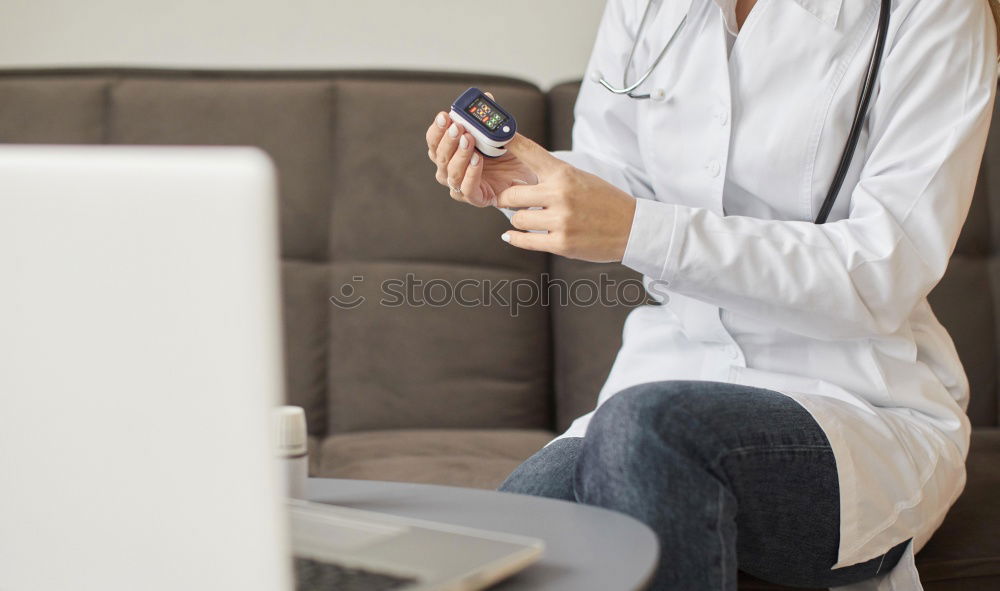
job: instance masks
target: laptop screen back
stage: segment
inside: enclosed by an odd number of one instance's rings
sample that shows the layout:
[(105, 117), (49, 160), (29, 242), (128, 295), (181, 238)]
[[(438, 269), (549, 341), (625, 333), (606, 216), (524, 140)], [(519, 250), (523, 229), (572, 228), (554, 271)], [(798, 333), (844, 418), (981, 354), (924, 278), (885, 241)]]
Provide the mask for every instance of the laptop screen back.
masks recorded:
[(278, 252), (273, 165), (260, 151), (249, 148), (8, 147), (0, 147), (0, 590), (281, 590), (291, 588), (285, 524), (268, 437), (269, 409), (279, 402), (282, 385)]

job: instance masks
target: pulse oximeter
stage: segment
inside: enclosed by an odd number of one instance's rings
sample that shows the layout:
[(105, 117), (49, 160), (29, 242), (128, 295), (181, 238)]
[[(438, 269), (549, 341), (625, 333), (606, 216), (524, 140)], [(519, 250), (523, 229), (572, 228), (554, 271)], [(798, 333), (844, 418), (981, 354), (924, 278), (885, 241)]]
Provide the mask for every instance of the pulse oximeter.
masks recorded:
[(475, 139), (476, 148), (485, 156), (493, 158), (506, 154), (505, 145), (514, 138), (516, 131), (516, 122), (514, 118), (478, 88), (472, 87), (467, 90), (455, 100), (451, 107), (450, 116), (453, 121), (462, 125)]

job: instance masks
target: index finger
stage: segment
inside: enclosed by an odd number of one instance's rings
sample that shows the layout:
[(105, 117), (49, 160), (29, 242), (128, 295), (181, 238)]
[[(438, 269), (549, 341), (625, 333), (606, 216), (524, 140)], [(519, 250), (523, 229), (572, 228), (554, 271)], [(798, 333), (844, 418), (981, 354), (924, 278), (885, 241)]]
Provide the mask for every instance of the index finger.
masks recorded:
[(508, 143), (504, 147), (533, 171), (540, 178), (544, 177), (558, 169), (565, 167), (566, 163), (552, 155), (543, 147), (519, 133), (515, 133), (514, 138)]
[(497, 197), (497, 206), (504, 208), (544, 207), (550, 204), (550, 197), (546, 188), (543, 185), (537, 184), (535, 185), (514, 185), (501, 192)]

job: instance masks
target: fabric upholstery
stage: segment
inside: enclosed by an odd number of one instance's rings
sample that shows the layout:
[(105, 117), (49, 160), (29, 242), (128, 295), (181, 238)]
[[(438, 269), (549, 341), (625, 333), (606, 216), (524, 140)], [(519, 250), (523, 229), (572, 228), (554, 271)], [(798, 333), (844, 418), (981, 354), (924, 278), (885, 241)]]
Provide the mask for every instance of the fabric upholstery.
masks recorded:
[(545, 255), (512, 249), (498, 239), (508, 224), (499, 212), (477, 210), (453, 201), (433, 178), (433, 166), (427, 161), (424, 134), (435, 113), (448, 108), (453, 98), (472, 85), (489, 86), (511, 108), (525, 114), (517, 120), (524, 133), (544, 134), (544, 94), (523, 82), (432, 79), (416, 84), (401, 84), (390, 78), (337, 80), (335, 90), (332, 176), (336, 180), (331, 197), (329, 259), (333, 264), (331, 296), (342, 286), (351, 285), (368, 300), (354, 309), (329, 306), (328, 434), (357, 430), (396, 428), (544, 428), (550, 426), (549, 365), (549, 311), (535, 303), (514, 317), (503, 306), (432, 305), (380, 306), (383, 281), (405, 281), (408, 275), (431, 286), (421, 299), (443, 297), (463, 279), (500, 282), (520, 279), (538, 283), (547, 263)]
[(57, 144), (78, 143), (87, 144), (103, 142), (106, 130), (107, 93), (109, 81), (102, 77), (78, 76), (52, 77), (15, 73), (0, 78), (0, 143), (53, 143)]
[[(969, 418), (974, 426), (1000, 426), (1000, 384), (997, 379), (1000, 366), (996, 361), (1000, 352), (997, 346), (1000, 322), (997, 312), (1000, 284), (992, 280), (988, 285), (976, 286), (977, 289), (988, 288), (989, 295), (974, 292), (962, 293), (948, 285), (953, 275), (961, 275), (964, 270), (952, 263), (935, 292), (931, 292), (931, 303), (942, 322), (951, 333), (967, 371), (972, 392), (969, 407)], [(990, 131), (971, 208), (952, 258), (953, 263), (960, 258), (986, 262), (990, 266), (996, 264), (1000, 239), (1000, 206), (997, 199), (1000, 190), (1000, 101), (993, 109), (993, 124)], [(985, 325), (990, 325), (992, 316), (994, 334), (977, 331), (973, 333), (967, 331), (968, 324), (978, 321)], [(968, 306), (969, 299), (975, 300), (986, 299), (992, 304), (991, 315), (978, 301)], [(991, 373), (987, 368), (990, 364), (993, 368)]]
[[(471, 277), (494, 281), (526, 277), (503, 269), (478, 269), (470, 266), (421, 263), (365, 263), (352, 261), (333, 264), (333, 286), (351, 285), (354, 277), (364, 278), (354, 283), (356, 294), (366, 301), (351, 309), (330, 306), (329, 407), (328, 434), (359, 430), (399, 428), (546, 428), (550, 422), (548, 388), (549, 348), (547, 311), (538, 306), (526, 308), (515, 317), (502, 305), (465, 306), (455, 302), (444, 303), (448, 290), (461, 280)], [(420, 302), (410, 306), (394, 305), (396, 288), (382, 289), (383, 282), (405, 280), (407, 273), (430, 287), (413, 290)]]
[(969, 380), (971, 392), (968, 413), (974, 425), (994, 425), (997, 409), (997, 396), (991, 394), (998, 390), (996, 325), (994, 306), (995, 297), (990, 286), (989, 258), (967, 254), (955, 254), (951, 259), (946, 273), (938, 285), (929, 296), (929, 301), (940, 322), (947, 328), (954, 341)]
[(282, 278), (286, 391), (287, 403), (303, 407), (306, 411), (308, 429), (311, 434), (322, 435), (326, 430), (329, 339), (328, 337), (331, 306), (329, 299), (331, 280), (329, 264), (307, 261), (285, 260), (282, 265)]
[[(516, 114), (521, 131), (555, 149), (569, 149), (578, 82), (563, 83), (544, 93), (526, 82), (497, 76), (416, 72), (339, 71), (269, 72), (105, 69), (0, 70), (0, 143), (249, 144), (267, 150), (279, 171), (286, 368), (289, 403), (305, 407), (309, 419), (310, 469), (314, 475), (424, 482), (490, 488), (592, 405), (614, 359), (628, 305), (525, 305), (514, 315), (503, 304), (379, 306), (384, 280), (424, 280), (427, 295), (456, 287), (461, 279), (569, 284), (584, 279), (637, 280), (637, 274), (619, 265), (597, 265), (513, 249), (498, 239), (508, 226), (502, 215), (454, 203), (432, 178), (432, 167), (425, 159), (424, 132), (432, 116), (469, 85), (491, 90)], [(971, 212), (946, 275), (929, 297), (935, 313), (951, 333), (972, 385), (969, 414), (974, 426), (966, 491), (917, 559), (928, 591), (1000, 589), (1000, 384), (997, 343), (1000, 338), (1000, 206), (1000, 125), (993, 125)], [(330, 302), (349, 287), (367, 303), (349, 309)], [(743, 576), (740, 589), (779, 589)]]
[(252, 145), (265, 149), (279, 169), (280, 210), (282, 253), (285, 257), (309, 260), (325, 260), (328, 227), (329, 196), (334, 187), (331, 169), (333, 123), (332, 119), (333, 83), (329, 81), (265, 80), (184, 80), (137, 77), (116, 81), (110, 92), (109, 142), (124, 144), (181, 144)]
[(550, 89), (547, 95), (547, 100), (549, 112), (549, 124), (548, 147), (552, 150), (568, 150), (572, 148), (572, 128), (574, 121), (574, 108), (580, 86), (579, 82), (574, 81), (559, 84)]
[(321, 460), (318, 474), (330, 477), (372, 479), (441, 484), (491, 489), (495, 489), (514, 468), (552, 438), (554, 433), (542, 430), (398, 430), (358, 432), (327, 437), (322, 443)]

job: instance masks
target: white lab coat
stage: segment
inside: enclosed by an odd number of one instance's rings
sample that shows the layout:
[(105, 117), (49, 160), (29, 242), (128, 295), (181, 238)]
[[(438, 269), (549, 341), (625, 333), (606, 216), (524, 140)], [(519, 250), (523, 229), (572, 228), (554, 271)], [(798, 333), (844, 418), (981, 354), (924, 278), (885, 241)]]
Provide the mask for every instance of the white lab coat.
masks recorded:
[[(852, 589), (921, 589), (912, 557), (935, 531), (964, 486), (970, 427), (966, 414), (968, 382), (952, 341), (925, 299), (944, 272), (970, 205), (990, 121), (997, 79), (995, 30), (986, 0), (895, 0), (884, 62), (870, 116), (845, 185), (826, 226), (813, 224), (844, 147), (874, 40), (879, 0), (759, 0), (734, 43), (734, 0), (664, 0), (652, 13), (635, 55), (630, 81), (643, 73), (687, 13), (688, 22), (641, 90), (654, 92), (655, 100), (637, 101), (609, 93), (591, 79), (585, 80), (577, 102), (572, 151), (554, 154), (639, 198), (623, 264), (641, 272), (662, 305), (636, 308), (625, 323), (623, 344), (597, 405), (630, 385), (657, 380), (684, 379), (721, 381), (777, 390), (800, 402), (825, 430), (835, 453), (842, 495), (838, 568), (872, 559), (911, 537), (914, 541), (896, 568)], [(619, 83), (646, 0), (609, 0), (588, 69)], [(563, 436), (584, 436), (591, 413), (577, 419)]]

